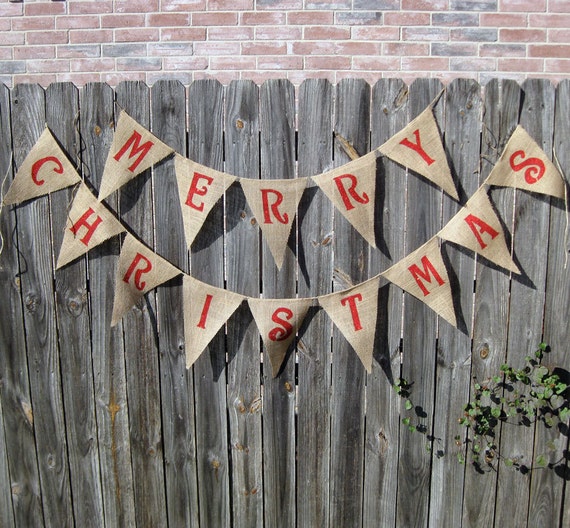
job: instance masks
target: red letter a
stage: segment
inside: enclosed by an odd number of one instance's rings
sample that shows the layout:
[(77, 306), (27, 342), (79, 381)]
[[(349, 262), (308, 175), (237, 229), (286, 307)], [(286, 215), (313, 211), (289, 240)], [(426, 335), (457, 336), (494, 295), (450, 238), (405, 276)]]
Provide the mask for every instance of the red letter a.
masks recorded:
[(478, 242), (482, 249), (484, 249), (488, 246), (484, 242), (481, 236), (481, 233), (486, 233), (490, 235), (493, 240), (499, 233), (489, 225), (479, 218), (472, 214), (470, 214), (464, 219), (474, 234)]

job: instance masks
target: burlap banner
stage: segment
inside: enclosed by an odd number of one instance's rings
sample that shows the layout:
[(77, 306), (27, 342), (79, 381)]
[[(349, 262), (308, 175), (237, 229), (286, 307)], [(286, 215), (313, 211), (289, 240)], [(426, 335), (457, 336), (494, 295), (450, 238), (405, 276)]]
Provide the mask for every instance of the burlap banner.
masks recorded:
[(449, 166), (437, 124), (430, 106), (404, 128), (378, 148), (383, 155), (423, 176), (441, 188), (455, 200), (459, 199)]
[(378, 293), (380, 276), (377, 276), (349, 289), (318, 297), (319, 303), (324, 309), (337, 327), (353, 348), (367, 371), (371, 373), (377, 317), (378, 303)]
[(497, 163), (487, 178), (486, 184), (505, 187), (513, 187), (565, 199), (565, 184), (563, 178), (544, 152), (520, 124), (514, 131)]
[(487, 194), (487, 188), (483, 185), (474, 194), (465, 205), (446, 225), (438, 234), (439, 237), (455, 243), (472, 250), (489, 260), (508, 270), (519, 273), (519, 269), (512, 259), (501, 223), (495, 212)]
[(175, 170), (183, 219), (186, 242), (189, 249), (201, 229), (209, 213), (231, 184), (235, 181), (236, 177), (201, 165), (191, 160), (175, 154)]
[(240, 183), (249, 206), (257, 220), (279, 270), (282, 265), (287, 243), (296, 214), (298, 205), (307, 184), (307, 178), (284, 180), (258, 180), (241, 178)]
[(376, 248), (374, 221), (375, 204), (376, 168), (377, 151), (373, 151), (334, 170), (311, 177), (315, 182), (337, 208), (370, 245)]
[(53, 192), (73, 185), (81, 181), (81, 178), (47, 127), (46, 127), (18, 170), (12, 183), (2, 201), (5, 205), (15, 204)]
[(126, 312), (130, 310), (144, 294), (182, 273), (181, 271), (135, 238), (132, 234), (127, 234), (123, 243), (119, 259), (116, 281), (112, 321), (111, 326), (116, 325)]
[(208, 285), (185, 274), (183, 281), (184, 328), (185, 336), (186, 360), (186, 368), (190, 368), (199, 357), (217, 333), (244, 300), (244, 296), (225, 290)]
[(248, 303), (261, 335), (271, 364), (273, 378), (278, 375), (288, 350), (296, 336), (313, 301), (311, 298), (288, 299), (262, 299), (248, 298)]
[(166, 145), (122, 110), (119, 116), (112, 143), (106, 162), (102, 178), (98, 199), (101, 200), (167, 156), (174, 152), (172, 148)]
[(57, 262), (56, 269), (60, 268), (112, 237), (126, 231), (125, 227), (116, 219), (112, 212), (107, 209), (104, 204), (98, 201), (85, 184), (81, 184), (78, 188), (68, 215), (62, 243)]
[(426, 304), (439, 315), (453, 325), (457, 326), (452, 294), (446, 267), (442, 258), (438, 241), (435, 237), (384, 272), (380, 274), (387, 279)]

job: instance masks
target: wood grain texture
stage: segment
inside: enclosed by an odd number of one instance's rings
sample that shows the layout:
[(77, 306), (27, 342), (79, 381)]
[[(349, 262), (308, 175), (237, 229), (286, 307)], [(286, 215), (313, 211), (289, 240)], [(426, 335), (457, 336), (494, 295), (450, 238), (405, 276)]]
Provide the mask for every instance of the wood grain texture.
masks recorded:
[[(10, 479), (5, 481), (7, 490), (11, 498), (15, 523), (19, 526), (35, 526), (43, 523), (39, 473), (33, 427), (33, 418), (25, 336), (18, 250), (18, 241), (16, 209), (4, 206), (0, 218), (0, 228), (3, 240), (3, 248), (0, 254), (0, 280), (3, 302), (0, 302), (0, 395), (2, 399), (4, 429)], [(13, 177), (12, 170), (15, 164), (12, 142), (11, 94), (3, 84), (0, 88), (0, 174), (8, 176), (4, 193)]]
[[(260, 361), (260, 337), (253, 318), (246, 305), (242, 304), (228, 322), (227, 328), (228, 380), (228, 404), (232, 469), (232, 524), (237, 527), (250, 527), (263, 526), (263, 455), (261, 419), (262, 403)], [(259, 89), (254, 83), (247, 81), (234, 81), (227, 87), (225, 102), (225, 136), (226, 172), (240, 177), (259, 178)], [(240, 187), (234, 185), (227, 191), (226, 232), (227, 289), (257, 298), (260, 292), (260, 243), (258, 226), (245, 202), (245, 198)]]
[[(129, 434), (129, 412), (126, 390), (125, 354), (122, 321), (114, 327), (110, 327), (113, 305), (116, 273), (120, 244), (119, 237), (115, 237), (90, 251), (88, 257), (88, 267), (90, 310), (92, 323), (91, 340), (100, 467), (105, 526), (135, 526), (133, 478), (131, 464), (131, 450)], [(80, 105), (81, 156), (83, 173), (96, 194), (100, 185), (104, 167), (113, 136), (114, 116), (114, 92), (107, 84), (93, 83), (86, 86), (81, 92)], [(107, 198), (106, 203), (114, 211), (118, 210), (118, 198), (114, 195)]]
[[(129, 419), (136, 523), (142, 526), (157, 526), (164, 522), (167, 513), (165, 495), (161, 420), (160, 383), (158, 363), (158, 338), (157, 333), (155, 291), (151, 291), (123, 317)], [(154, 224), (150, 220), (153, 210), (150, 171), (146, 171), (121, 188), (119, 205), (122, 219), (143, 243), (154, 249)], [(123, 82), (116, 89), (116, 103), (142, 125), (150, 130), (150, 90), (145, 84), (137, 82)]]
[[(331, 347), (332, 323), (324, 311), (315, 309), (308, 314), (308, 322), (298, 342), (297, 444), (297, 521), (299, 526), (313, 526), (328, 527), (330, 456), (330, 419)], [(333, 266), (332, 253), (333, 208), (331, 202), (313, 185), (306, 190), (299, 207), (298, 227), (299, 297), (309, 297), (330, 293), (332, 289)], [(300, 86), (298, 113), (298, 172), (300, 177), (315, 175), (332, 168), (333, 108), (333, 86), (326, 80), (307, 80)]]
[[(9, 528), (15, 527), (14, 513), (13, 511), (12, 504), (11, 487), (4, 485), (0, 490), (0, 525)], [(3, 413), (1, 402), (0, 399), (0, 476), (1, 482), (8, 483), (10, 480), (8, 460), (5, 436)]]

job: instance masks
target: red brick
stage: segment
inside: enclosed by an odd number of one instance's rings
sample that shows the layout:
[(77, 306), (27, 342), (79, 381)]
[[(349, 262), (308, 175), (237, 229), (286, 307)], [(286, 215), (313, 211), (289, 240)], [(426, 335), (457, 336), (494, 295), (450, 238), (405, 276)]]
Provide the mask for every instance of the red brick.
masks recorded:
[(207, 68), (209, 64), (209, 61), (207, 57), (200, 57), (193, 56), (189, 57), (166, 57), (163, 61), (163, 68), (166, 70), (170, 70), (174, 71), (179, 70), (198, 70)]
[(471, 71), (475, 72), (488, 71), (494, 71), (496, 68), (496, 59), (492, 58), (479, 58), (463, 57), (459, 58), (455, 57), (450, 59), (450, 69), (454, 71), (459, 71), (466, 72)]
[(527, 27), (528, 18), (526, 14), (515, 14), (493, 13), (481, 13), (480, 18), (480, 26), (495, 27), (507, 27), (511, 28), (520, 27)]
[(237, 25), (238, 19), (237, 13), (219, 12), (210, 12), (206, 13), (192, 13), (192, 26), (228, 26)]
[(158, 0), (115, 0), (115, 4), (114, 13), (146, 13), (159, 11), (159, 4)]
[(69, 71), (69, 60), (28, 60), (27, 63), (27, 71), (31, 73), (57, 73), (63, 71)]
[(97, 72), (113, 70), (115, 65), (114, 59), (100, 59), (75, 59), (71, 60), (70, 65), (70, 70), (80, 72)]
[(207, 33), (207, 39), (211, 41), (220, 40), (254, 40), (255, 29), (252, 27), (244, 27), (236, 26), (235, 28), (221, 27), (211, 27), (206, 29)]
[(44, 17), (18, 18), (12, 20), (12, 31), (22, 31), (45, 30), (55, 29), (55, 17)]
[(528, 51), (528, 56), (531, 57), (559, 58), (570, 58), (570, 45), (553, 44), (549, 45), (536, 45), (530, 44)]
[(113, 41), (113, 31), (109, 29), (104, 30), (71, 30), (69, 33), (69, 39), (70, 43), (108, 43)]
[(6, 46), (25, 45), (25, 37), (27, 35), (23, 32), (18, 32), (8, 31), (2, 35), (2, 45)]
[(350, 28), (328, 26), (313, 26), (304, 28), (304, 40), (345, 40), (350, 38)]
[(0, 47), (0, 60), (10, 60), (10, 62), (13, 58), (13, 51), (11, 47)]
[(479, 47), (479, 55), (482, 57), (495, 57), (499, 58), (510, 57), (526, 57), (526, 45), (522, 44), (484, 44)]
[(117, 29), (114, 33), (114, 42), (141, 42), (158, 41), (160, 38), (160, 30), (157, 28), (133, 28), (129, 29)]
[(24, 10), (24, 6), (23, 2), (2, 2), (0, 5), (0, 17), (17, 17), (22, 15)]
[(94, 29), (99, 28), (99, 17), (90, 15), (86, 15), (82, 16), (64, 16), (56, 17), (55, 21), (55, 25), (56, 29)]
[(161, 28), (161, 40), (166, 41), (202, 41), (206, 40), (206, 28), (194, 28), (191, 27), (187, 28)]
[(546, 30), (542, 29), (501, 29), (499, 32), (499, 40), (502, 42), (544, 42), (546, 39)]
[(24, 5), (24, 16), (35, 16), (60, 15), (65, 14), (66, 10), (66, 2), (52, 2), (31, 2), (33, 3), (25, 2)]
[(402, 10), (415, 11), (446, 11), (449, 6), (448, 0), (402, 0)]
[(393, 43), (383, 43), (383, 53), (386, 55), (409, 56), (424, 56), (429, 55), (429, 44), (404, 43), (398, 42)]
[(242, 45), (242, 53), (245, 55), (282, 55), (287, 54), (287, 45), (282, 42), (244, 42)]
[(115, 14), (111, 15), (103, 15), (101, 18), (101, 28), (114, 28), (137, 27), (144, 27), (145, 23), (144, 15), (126, 14)]
[(169, 43), (160, 42), (156, 43), (152, 43), (148, 44), (148, 56), (158, 57), (185, 56), (191, 56), (193, 53), (193, 43)]
[(206, 9), (206, 0), (161, 0), (161, 4), (162, 12), (182, 12), (205, 11)]
[(305, 66), (307, 69), (334, 70), (350, 69), (351, 65), (351, 57), (341, 56), (343, 57), (335, 56), (321, 56), (315, 57), (305, 57)]
[(26, 36), (27, 44), (31, 45), (40, 44), (64, 44), (69, 42), (69, 36), (67, 31), (32, 31), (28, 32)]
[(286, 70), (303, 69), (303, 58), (299, 56), (266, 56), (264, 57), (258, 57), (257, 64), (258, 69), (267, 70)]
[(278, 12), (245, 12), (240, 15), (240, 23), (244, 25), (278, 25), (285, 24), (286, 18), (286, 14)]
[(224, 56), (222, 55), (233, 56), (240, 55), (241, 50), (239, 41), (231, 42), (209, 42), (196, 42), (194, 45), (194, 55), (211, 56)]
[(334, 21), (334, 15), (332, 11), (314, 12), (304, 11), (302, 12), (291, 12), (287, 13), (287, 23), (293, 25), (305, 25), (332, 24)]
[(36, 83), (45, 87), (52, 83), (55, 83), (57, 79), (55, 74), (49, 74), (41, 73), (39, 74), (28, 73), (24, 74), (16, 74), (13, 76), (14, 80), (14, 85), (19, 84), (36, 84)]
[(102, 14), (113, 13), (113, 4), (112, 0), (103, 0), (99, 1), (98, 0), (94, 1), (76, 1), (68, 2), (69, 6), (69, 14)]
[(87, 44), (83, 45), (68, 45), (58, 46), (56, 50), (58, 58), (62, 59), (63, 58), (95, 58), (100, 57), (101, 53), (101, 46), (97, 44)]
[(404, 27), (402, 30), (402, 41), (424, 41), (428, 42), (441, 41), (445, 41), (449, 39), (449, 34), (450, 30), (448, 28), (432, 27)]
[(146, 25), (153, 27), (169, 27), (180, 26), (185, 27), (189, 25), (190, 21), (190, 14), (165, 13), (167, 14), (150, 14), (146, 16)]
[(354, 70), (377, 71), (398, 71), (400, 68), (400, 57), (380, 57), (376, 56), (374, 57), (354, 57), (352, 61), (352, 66)]
[(548, 37), (547, 41), (550, 43), (570, 43), (570, 31), (566, 29), (552, 29), (548, 31)]
[(385, 41), (399, 40), (400, 29), (396, 27), (372, 26), (360, 26), (351, 28), (352, 36), (351, 34), (352, 40)]
[(322, 41), (312, 42), (305, 42), (302, 41), (298, 42), (292, 42), (292, 53), (296, 55), (325, 55), (329, 54), (334, 53), (333, 46), (331, 43), (326, 42)]
[(500, 10), (503, 12), (546, 12), (546, 0), (500, 0)]
[(233, 70), (256, 69), (256, 57), (249, 57), (237, 56), (235, 57), (211, 57), (210, 62), (210, 70)]
[(570, 59), (549, 59), (545, 60), (545, 66), (544, 68), (546, 72), (552, 72), (559, 73), (570, 74)]
[(208, 5), (208, 11), (214, 11), (218, 10), (227, 11), (251, 10), (255, 9), (254, 0), (209, 0)]
[(14, 46), (13, 49), (14, 60), (43, 59), (54, 59), (56, 56), (56, 50), (55, 46)]
[(401, 62), (402, 70), (411, 71), (444, 71), (449, 69), (449, 58), (416, 57), (402, 57)]
[(11, 28), (11, 20), (7, 18), (0, 18), (0, 31), (4, 31), (8, 32)]
[(430, 13), (414, 12), (386, 12), (384, 15), (384, 25), (409, 26), (425, 26), (430, 25)]
[(538, 14), (529, 17), (529, 26), (532, 27), (559, 28), (570, 28), (570, 14)]
[(543, 59), (538, 59), (511, 58), (507, 59), (498, 59), (498, 71), (509, 72), (533, 72), (542, 71), (543, 67)]
[(352, 42), (348, 41), (346, 42), (340, 42), (335, 44), (334, 48), (336, 54), (343, 55), (349, 55), (353, 56), (358, 55), (362, 55), (366, 56), (380, 54), (382, 45), (378, 42)]
[(302, 28), (299, 26), (261, 26), (256, 28), (255, 29), (255, 39), (260, 40), (302, 40)]
[(549, 0), (549, 12), (554, 13), (558, 12), (563, 13), (570, 13), (570, 2), (567, 0)]

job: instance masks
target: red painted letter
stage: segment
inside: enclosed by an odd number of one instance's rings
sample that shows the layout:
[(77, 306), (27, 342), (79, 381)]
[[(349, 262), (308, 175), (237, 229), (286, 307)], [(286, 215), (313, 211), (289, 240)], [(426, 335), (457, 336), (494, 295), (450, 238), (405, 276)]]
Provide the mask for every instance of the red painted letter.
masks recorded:
[(39, 171), (44, 164), (48, 162), (52, 162), (56, 164), (56, 167), (52, 170), (58, 174), (62, 174), (64, 171), (63, 166), (60, 160), (53, 156), (49, 156), (36, 161), (32, 166), (31, 172), (33, 182), (40, 187), (42, 185), (46, 182), (43, 180), (38, 180), (38, 175)]
[(88, 246), (90, 240), (95, 231), (99, 225), (103, 220), (100, 216), (97, 216), (92, 224), (88, 222), (89, 217), (94, 214), (94, 210), (90, 207), (69, 230), (76, 236), (78, 231), (81, 227), (85, 227), (87, 230), (86, 234), (81, 238), (81, 242), (85, 245)]
[(486, 233), (490, 235), (492, 240), (493, 239), (500, 234), (489, 225), (481, 219), (472, 214), (470, 214), (464, 219), (474, 234), (478, 242), (482, 249), (484, 249), (488, 246), (484, 242), (481, 236), (481, 233)]
[[(516, 172), (526, 169), (524, 173), (526, 182), (531, 185), (535, 183), (542, 178), (546, 170), (545, 164), (541, 159), (532, 157), (525, 160), (526, 153), (522, 150), (520, 150), (513, 153), (509, 160), (511, 168)], [(517, 164), (517, 158), (520, 157), (522, 161)]]
[[(279, 222), (283, 224), (287, 224), (289, 220), (288, 213), (281, 215), (277, 207), (282, 203), (283, 199), (283, 195), (279, 191), (272, 189), (261, 189), (263, 205), (264, 217), (264, 224), (272, 224), (271, 212)], [(275, 195), (275, 200), (270, 206), (268, 198), (269, 193)]]
[[(356, 176), (349, 174), (345, 174), (333, 178), (339, 191), (345, 207), (347, 211), (352, 209), (355, 207), (349, 198), (352, 197), (357, 203), (366, 204), (369, 202), (369, 196), (363, 192), (361, 197), (356, 191), (356, 186), (358, 182)], [(344, 179), (348, 179), (350, 182), (350, 186), (346, 190), (342, 181)]]
[(141, 145), (140, 144), (142, 137), (137, 131), (133, 131), (133, 133), (129, 139), (114, 157), (115, 161), (119, 161), (129, 148), (131, 148), (128, 158), (130, 159), (138, 155), (138, 156), (128, 169), (133, 172), (147, 154), (153, 145), (153, 142), (149, 141)]
[(430, 157), (425, 151), (422, 147), (421, 142), (419, 129), (416, 129), (413, 133), (416, 139), (416, 143), (412, 143), (411, 141), (406, 138), (399, 143), (413, 150), (421, 156), (423, 160), (427, 163), (428, 166), (434, 163), (436, 161)]
[[(141, 281), (141, 276), (145, 273), (149, 272), (152, 268), (152, 264), (150, 260), (138, 252), (135, 257), (131, 263), (126, 274), (123, 279), (124, 282), (129, 283), (133, 271), (135, 271), (135, 276), (134, 278), (135, 286), (138, 290), (142, 291), (147, 283)], [(144, 267), (137, 269), (139, 264), (142, 260)]]
[(356, 306), (356, 300), (362, 301), (362, 294), (358, 293), (341, 299), (341, 304), (344, 306), (349, 305), (354, 326), (356, 332), (362, 329), (361, 321), (360, 320), (358, 310)]
[[(201, 212), (202, 212), (204, 208), (204, 203), (196, 204), (193, 201), (193, 196), (196, 194), (200, 196), (206, 195), (208, 191), (208, 187), (205, 185), (211, 185), (214, 179), (206, 175), (201, 174), (195, 171), (194, 174), (187, 197), (185, 204)], [(201, 179), (205, 180), (206, 184), (198, 188), (198, 183)]]
[(205, 329), (206, 327), (206, 321), (209, 310), (213, 296), (211, 294), (207, 294), (206, 297), (201, 315), (200, 320), (197, 326), (199, 328)]
[(424, 295), (427, 296), (430, 292), (426, 287), (421, 280), (422, 279), (430, 283), (431, 283), (430, 273), (432, 274), (440, 286), (444, 284), (443, 280), (437, 272), (433, 265), (429, 259), (426, 254), (421, 260), (423, 267), (423, 272), (417, 265), (413, 265), (408, 268), (412, 274), (418, 285), (421, 289)]
[[(292, 325), (287, 322), (289, 320), (293, 317), (293, 313), (289, 308), (281, 307), (274, 311), (272, 317), (272, 321), (282, 326), (283, 327), (277, 327), (271, 330), (268, 335), (269, 339), (273, 341), (282, 341), (288, 338), (292, 333), (293, 329)], [(281, 318), (280, 314), (284, 315), (285, 319)]]

